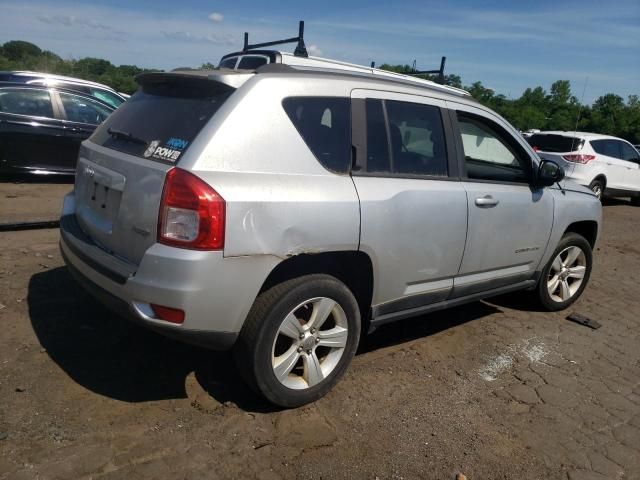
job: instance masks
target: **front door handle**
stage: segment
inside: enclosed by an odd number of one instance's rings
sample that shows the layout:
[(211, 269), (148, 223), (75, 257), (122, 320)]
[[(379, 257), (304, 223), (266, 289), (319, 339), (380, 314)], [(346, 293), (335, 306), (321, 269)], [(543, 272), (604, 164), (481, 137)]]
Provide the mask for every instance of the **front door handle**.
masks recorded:
[(479, 197), (475, 199), (475, 204), (480, 207), (485, 207), (487, 208), (494, 207), (499, 204), (499, 200), (495, 199), (490, 195), (486, 195), (483, 197)]

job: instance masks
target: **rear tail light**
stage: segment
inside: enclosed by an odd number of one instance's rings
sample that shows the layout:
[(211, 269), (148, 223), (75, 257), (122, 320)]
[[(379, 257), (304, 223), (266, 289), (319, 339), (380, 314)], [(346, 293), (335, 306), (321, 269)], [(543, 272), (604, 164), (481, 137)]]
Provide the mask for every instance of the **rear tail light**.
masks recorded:
[(177, 168), (172, 168), (166, 175), (160, 208), (158, 227), (158, 242), (163, 244), (190, 249), (205, 250), (221, 250), (224, 245), (225, 217), (225, 201), (212, 187), (194, 175), (184, 170)]
[(177, 309), (169, 307), (154, 304), (150, 304), (151, 307), (156, 317), (162, 320), (177, 324), (182, 324), (184, 321), (185, 315), (184, 311)]
[(596, 157), (595, 155), (579, 154), (571, 154), (567, 155), (563, 155), (562, 158), (567, 161), (576, 163), (585, 164), (595, 159)]

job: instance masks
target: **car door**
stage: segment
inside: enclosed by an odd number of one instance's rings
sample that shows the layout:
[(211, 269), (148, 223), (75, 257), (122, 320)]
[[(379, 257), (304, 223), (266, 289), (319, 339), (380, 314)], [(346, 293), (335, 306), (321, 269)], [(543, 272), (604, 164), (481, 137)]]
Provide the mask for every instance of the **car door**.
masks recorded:
[(66, 169), (75, 170), (80, 144), (91, 135), (97, 126), (108, 117), (113, 110), (113, 108), (84, 95), (78, 95), (61, 91), (54, 91), (53, 93), (59, 100), (64, 123), (65, 141), (61, 157)]
[(620, 142), (613, 139), (598, 139), (590, 142), (593, 149), (598, 155), (597, 162), (604, 166), (604, 170), (606, 177), (606, 189), (611, 190), (626, 190), (625, 186), (627, 182), (627, 173), (626, 162), (622, 162), (622, 156), (620, 148)]
[(443, 101), (429, 98), (376, 91), (354, 90), (352, 94), (352, 127), (355, 158), (352, 175), (361, 203), (361, 225), (360, 248), (372, 258), (374, 272), (373, 317), (380, 321), (399, 315), (403, 311), (444, 300), (449, 296), (463, 253), (467, 219), (467, 205), (466, 194), (457, 176), (451, 129)]
[(64, 141), (64, 130), (62, 122), (57, 116), (58, 112), (56, 107), (52, 102), (50, 92), (45, 88), (32, 88), (13, 87), (0, 89), (0, 156), (1, 168), (8, 171), (47, 172), (56, 166), (60, 157), (60, 148)]
[(621, 155), (621, 160), (624, 164), (624, 167), (626, 171), (625, 180), (623, 186), (625, 190), (636, 192), (640, 192), (640, 154), (632, 146), (632, 145), (622, 141), (617, 141), (619, 144)]
[(554, 198), (548, 189), (534, 187), (532, 180), (536, 163), (530, 149), (519, 137), (516, 131), (500, 118), (485, 111), (471, 106), (448, 102), (455, 128), (458, 147), (462, 185), (467, 192), (468, 206), (468, 225), (464, 255), (458, 275), (454, 281), (453, 297), (459, 297), (521, 283), (534, 279), (550, 236), (553, 220)]

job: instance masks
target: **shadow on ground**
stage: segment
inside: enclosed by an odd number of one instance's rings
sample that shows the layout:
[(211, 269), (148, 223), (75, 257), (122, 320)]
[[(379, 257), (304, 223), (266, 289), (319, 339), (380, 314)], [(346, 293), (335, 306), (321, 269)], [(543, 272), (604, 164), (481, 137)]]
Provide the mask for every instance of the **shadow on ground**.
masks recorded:
[[(32, 275), (29, 285), (27, 302), (33, 328), (42, 346), (54, 362), (77, 383), (98, 394), (126, 402), (138, 402), (187, 397), (184, 380), (192, 371), (202, 387), (216, 400), (222, 403), (229, 401), (246, 411), (267, 412), (275, 409), (249, 390), (241, 380), (229, 353), (218, 353), (183, 344), (147, 330), (113, 314), (87, 294), (72, 278), (64, 266)], [(364, 338), (359, 349), (360, 354), (424, 337), (485, 316), (498, 311), (495, 307), (478, 302), (468, 305), (384, 326)]]

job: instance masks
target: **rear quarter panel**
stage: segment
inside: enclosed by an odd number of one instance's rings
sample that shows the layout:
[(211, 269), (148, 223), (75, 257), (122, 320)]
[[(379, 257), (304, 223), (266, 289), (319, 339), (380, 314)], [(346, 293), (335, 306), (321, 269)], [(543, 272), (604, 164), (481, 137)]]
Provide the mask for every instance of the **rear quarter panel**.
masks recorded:
[(337, 80), (322, 81), (313, 79), (303, 82), (276, 77), (261, 78), (254, 78), (233, 94), (190, 148), (189, 156), (179, 166), (189, 169), (207, 181), (226, 201), (225, 257), (252, 255), (274, 255), (283, 259), (296, 254), (343, 250), (357, 250), (359, 245), (360, 215), (358, 196), (350, 176), (332, 173), (321, 165), (307, 146), (282, 107), (282, 99), (291, 96), (350, 96), (348, 83)]

